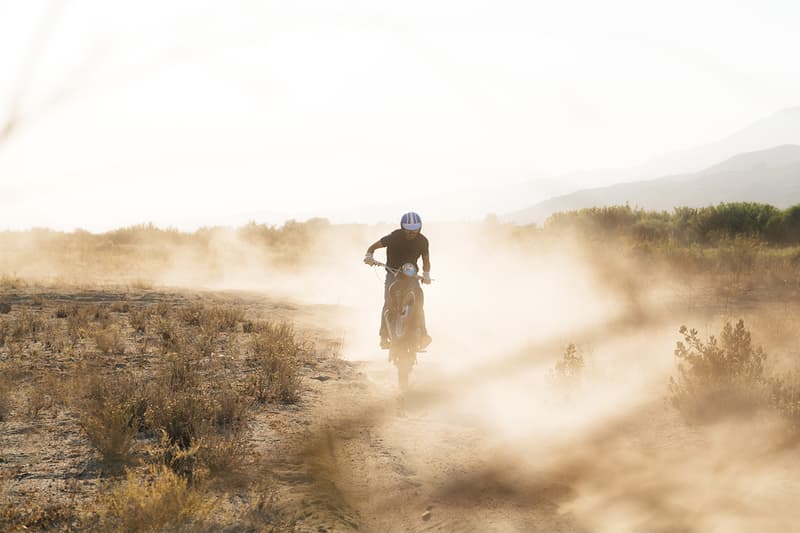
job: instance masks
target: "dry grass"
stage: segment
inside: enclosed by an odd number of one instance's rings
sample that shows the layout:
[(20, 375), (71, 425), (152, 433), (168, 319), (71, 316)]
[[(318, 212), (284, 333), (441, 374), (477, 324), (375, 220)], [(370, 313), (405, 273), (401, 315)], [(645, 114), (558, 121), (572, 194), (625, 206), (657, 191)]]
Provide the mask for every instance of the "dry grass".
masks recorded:
[(72, 406), (80, 415), (80, 423), (90, 441), (100, 454), (106, 464), (113, 467), (129, 464), (133, 461), (132, 451), (136, 434), (142, 424), (142, 420), (147, 404), (142, 380), (128, 373), (105, 373), (98, 367), (84, 367), (84, 372), (79, 373), (70, 385), (71, 389), (68, 394)]
[(41, 504), (34, 502), (25, 505), (3, 502), (0, 506), (0, 525), (4, 531), (67, 531), (90, 528), (93, 522), (90, 518), (77, 513), (73, 506), (62, 504)]
[(0, 248), (3, 252), (0, 275), (0, 290), (17, 290), (27, 287), (31, 280), (50, 281), (55, 274), (62, 283), (96, 283), (100, 280), (111, 280), (124, 284), (131, 291), (152, 291), (157, 284), (162, 284), (162, 273), (176, 267), (185, 271), (188, 278), (211, 282), (220, 280), (220, 263), (239, 260), (239, 250), (244, 249), (262, 265), (274, 268), (291, 268), (301, 263), (325, 242), (324, 236), (331, 229), (326, 221), (317, 219), (302, 223), (290, 221), (281, 228), (254, 224), (237, 229), (221, 227), (201, 229), (193, 233), (182, 233), (172, 229), (160, 229), (150, 225), (139, 225), (99, 234), (79, 230), (69, 233), (41, 230), (22, 232), (0, 231)]
[(299, 368), (311, 347), (297, 339), (293, 328), (290, 324), (263, 322), (247, 326), (254, 334), (251, 343), (251, 354), (248, 361), (252, 369), (247, 386), (248, 393), (258, 402), (278, 401), (284, 403), (295, 403), (299, 397), (300, 383)]
[[(213, 501), (229, 490), (249, 492), (265, 473), (254, 466), (259, 458), (252, 444), (250, 427), (254, 401), (275, 402), (298, 401), (302, 392), (302, 367), (314, 349), (311, 343), (299, 341), (291, 325), (245, 319), (244, 309), (231, 305), (206, 305), (182, 301), (136, 302), (126, 299), (104, 302), (52, 302), (38, 295), (15, 306), (9, 314), (0, 315), (0, 424), (8, 420), (34, 422), (44, 428), (58, 420), (75, 420), (76, 431), (97, 455), (98, 472), (108, 483), (108, 493), (101, 498), (101, 521), (74, 501), (44, 504), (42, 499), (24, 500), (15, 495), (12, 505), (0, 506), (0, 530), (83, 527), (129, 531), (192, 530), (202, 525)], [(245, 506), (222, 520), (264, 524), (271, 521), (265, 506), (251, 505), (248, 498)], [(256, 399), (251, 388), (251, 374), (265, 375), (266, 391)], [(124, 468), (129, 473), (118, 485), (115, 481)], [(95, 503), (84, 502), (85, 509), (95, 510)]]
[(12, 410), (13, 404), (13, 383), (9, 378), (7, 369), (4, 367), (0, 367), (0, 422), (6, 420)]
[(200, 529), (213, 509), (215, 503), (205, 492), (188, 484), (187, 480), (166, 468), (151, 467), (144, 477), (130, 470), (125, 480), (113, 487), (101, 500), (102, 509), (101, 522), (103, 529), (130, 532), (171, 531), (188, 531)]
[(585, 366), (585, 361), (583, 353), (575, 344), (570, 343), (549, 373), (549, 379), (550, 383), (568, 396), (580, 386)]
[(125, 339), (118, 326), (107, 327), (95, 329), (92, 336), (98, 351), (105, 355), (110, 355), (123, 354), (125, 350), (126, 344)]

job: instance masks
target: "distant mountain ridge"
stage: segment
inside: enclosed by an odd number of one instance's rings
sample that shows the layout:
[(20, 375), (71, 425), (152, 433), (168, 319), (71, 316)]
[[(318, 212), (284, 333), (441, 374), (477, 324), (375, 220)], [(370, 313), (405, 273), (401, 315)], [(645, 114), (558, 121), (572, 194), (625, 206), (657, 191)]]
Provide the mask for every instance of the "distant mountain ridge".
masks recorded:
[(752, 124), (716, 142), (685, 150), (675, 152), (656, 158), (633, 170), (637, 174), (634, 179), (639, 179), (695, 172), (743, 153), (760, 151), (787, 144), (800, 145), (800, 105), (779, 111)]
[(586, 170), (568, 173), (561, 176), (567, 182), (580, 184), (580, 188), (597, 187), (619, 183), (657, 178), (664, 176), (697, 172), (741, 153), (758, 151), (781, 145), (792, 144), (800, 145), (800, 105), (781, 110), (755, 122), (715, 142), (668, 153), (651, 159), (641, 164), (629, 168)]
[(549, 199), (503, 217), (507, 221), (521, 224), (540, 223), (555, 212), (573, 210), (581, 208), (628, 204), (650, 210), (670, 210), (677, 206), (700, 207), (724, 202), (747, 201), (768, 203), (780, 208), (785, 208), (800, 203), (800, 145), (791, 144), (736, 155), (698, 172), (666, 176), (661, 178), (619, 184), (583, 190)]

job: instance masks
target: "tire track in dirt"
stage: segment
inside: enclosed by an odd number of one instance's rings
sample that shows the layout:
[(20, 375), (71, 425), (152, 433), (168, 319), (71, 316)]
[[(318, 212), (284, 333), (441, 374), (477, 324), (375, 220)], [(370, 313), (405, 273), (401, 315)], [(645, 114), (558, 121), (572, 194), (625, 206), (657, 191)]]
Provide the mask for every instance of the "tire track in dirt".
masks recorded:
[[(558, 502), (569, 491), (564, 486), (545, 482), (522, 484), (513, 475), (514, 463), (497, 463), (498, 453), (477, 429), (453, 423), (414, 403), (413, 392), (401, 403), (395, 387), (394, 368), (387, 363), (357, 363), (362, 371), (351, 378), (332, 383), (313, 412), (316, 440), (308, 449), (306, 461), (317, 464), (316, 473), (358, 517), (359, 531), (576, 531), (568, 517), (558, 516)], [(474, 472), (480, 474), (471, 488), (465, 489), (460, 482)], [(369, 405), (373, 416), (352, 417), (353, 412), (362, 411)], [(484, 475), (486, 471), (494, 473), (491, 480)]]

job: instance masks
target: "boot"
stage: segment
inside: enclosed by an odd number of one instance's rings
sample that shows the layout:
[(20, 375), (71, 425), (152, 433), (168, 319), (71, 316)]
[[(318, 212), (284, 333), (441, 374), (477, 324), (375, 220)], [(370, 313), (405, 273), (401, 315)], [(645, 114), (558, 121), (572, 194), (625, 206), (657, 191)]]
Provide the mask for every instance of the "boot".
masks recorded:
[(380, 341), (380, 349), (388, 350), (391, 346), (391, 342), (389, 338), (385, 336), (382, 335)]
[(420, 338), (418, 346), (420, 350), (424, 350), (429, 346), (432, 341), (432, 340), (431, 336), (426, 333), (423, 333)]

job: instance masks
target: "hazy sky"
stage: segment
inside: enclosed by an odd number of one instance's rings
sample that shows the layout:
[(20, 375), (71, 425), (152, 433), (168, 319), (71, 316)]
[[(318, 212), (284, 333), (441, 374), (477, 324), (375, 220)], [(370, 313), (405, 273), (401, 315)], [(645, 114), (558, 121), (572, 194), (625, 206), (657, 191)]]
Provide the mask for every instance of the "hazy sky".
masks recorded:
[[(0, 116), (5, 115), (19, 79), (31, 73), (20, 104), (30, 117), (0, 150), (0, 227), (57, 226), (102, 229), (149, 220), (183, 227), (237, 220), (251, 212), (272, 223), (286, 216), (331, 215), (358, 220), (360, 206), (384, 202), (389, 197), (435, 196), (451, 188), (496, 187), (584, 168), (632, 166), (654, 155), (718, 139), (777, 110), (800, 104), (799, 33), (800, 3), (788, 1), (563, 1), (559, 2), (443, 1), (142, 1), (76, 0), (66, 1), (0, 0)], [(55, 9), (47, 39), (35, 63), (30, 62), (32, 42), (48, 9)], [(67, 89), (67, 94), (53, 106), (42, 105)]]

